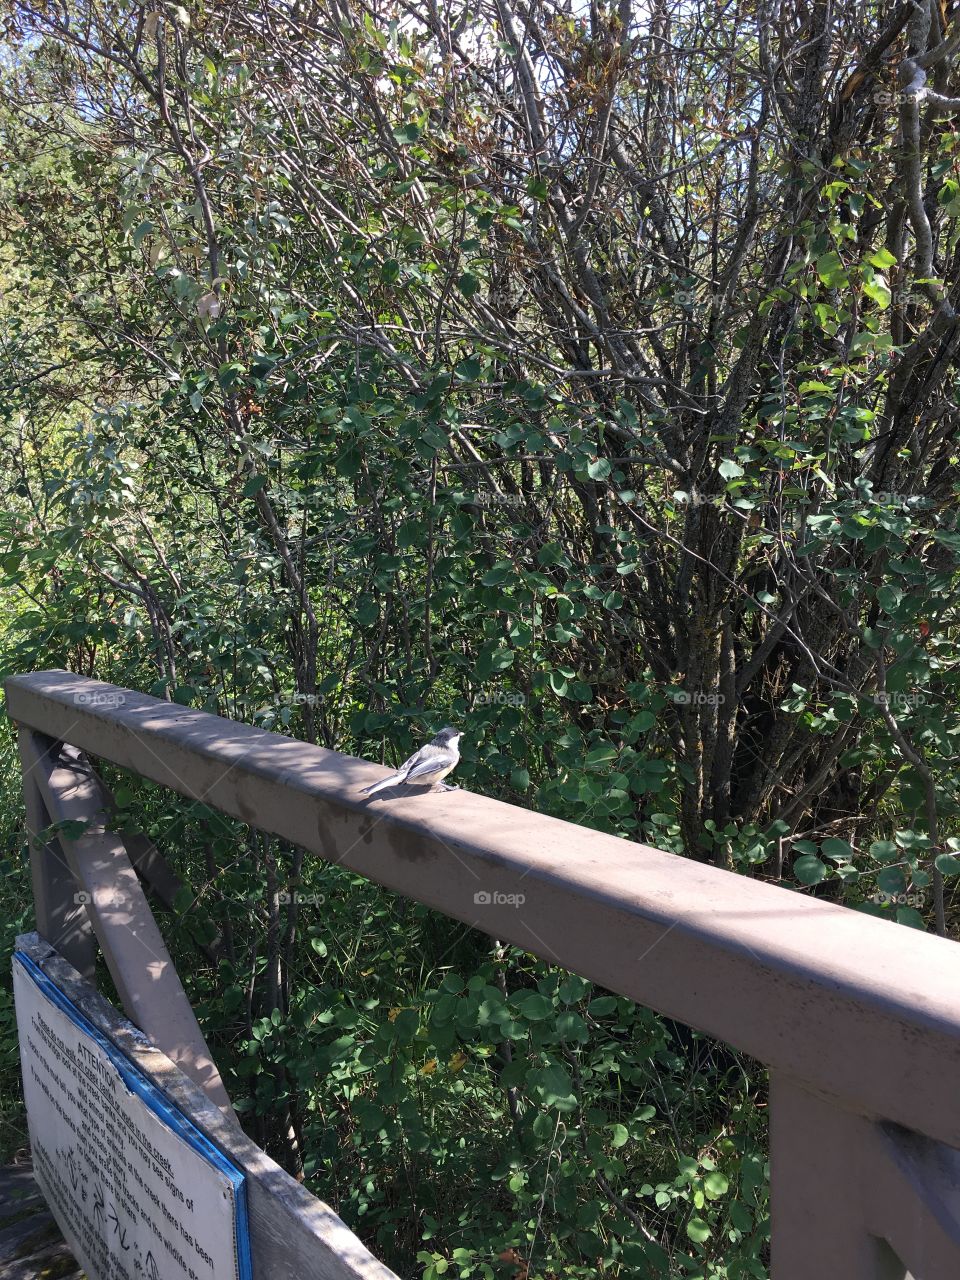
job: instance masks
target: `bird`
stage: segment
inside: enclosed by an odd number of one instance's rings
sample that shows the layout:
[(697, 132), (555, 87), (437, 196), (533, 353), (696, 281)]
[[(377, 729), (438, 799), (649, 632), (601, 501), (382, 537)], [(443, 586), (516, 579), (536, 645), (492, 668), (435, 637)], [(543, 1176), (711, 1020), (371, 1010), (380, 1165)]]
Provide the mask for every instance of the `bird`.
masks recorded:
[(443, 784), (443, 780), (456, 766), (460, 758), (458, 743), (463, 733), (451, 727), (445, 727), (429, 742), (408, 758), (395, 773), (361, 790), (363, 794), (374, 794), (394, 785), (416, 783), (433, 783), (438, 791), (453, 791), (459, 788)]

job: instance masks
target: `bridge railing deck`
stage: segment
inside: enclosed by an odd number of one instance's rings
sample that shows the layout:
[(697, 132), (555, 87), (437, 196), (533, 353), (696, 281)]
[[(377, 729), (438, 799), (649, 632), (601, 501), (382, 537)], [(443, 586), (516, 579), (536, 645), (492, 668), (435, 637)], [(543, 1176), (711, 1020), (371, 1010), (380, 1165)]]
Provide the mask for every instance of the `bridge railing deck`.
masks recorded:
[[(944, 939), (468, 792), (366, 799), (360, 790), (379, 775), (371, 764), (253, 727), (64, 672), (39, 672), (6, 681), (8, 713), (19, 726), (29, 829), (35, 834), (61, 823), (54, 844), (33, 848), (32, 865), (38, 932), (82, 975), (90, 976), (99, 942), (129, 1017), (202, 1089), (228, 1128), (237, 1128), (228, 1099), (140, 887), (134, 863), (145, 858), (161, 881), (172, 874), (156, 851), (109, 831), (109, 799), (88, 758), (104, 759), (221, 811), (738, 1047), (770, 1068), (772, 1247), (774, 1280), (901, 1280), (956, 1280), (960, 1264), (960, 947)], [(390, 1275), (357, 1242), (347, 1249), (326, 1240), (302, 1274), (332, 1280)], [(253, 1238), (255, 1274), (283, 1276), (263, 1250)]]

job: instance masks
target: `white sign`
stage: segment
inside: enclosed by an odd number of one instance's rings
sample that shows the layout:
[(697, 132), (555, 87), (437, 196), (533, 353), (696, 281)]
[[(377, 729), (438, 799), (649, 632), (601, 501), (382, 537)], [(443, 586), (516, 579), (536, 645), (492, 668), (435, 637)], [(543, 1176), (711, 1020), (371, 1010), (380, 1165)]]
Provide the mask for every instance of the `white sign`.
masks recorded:
[(36, 1179), (70, 1247), (90, 1280), (251, 1280), (245, 1186), (242, 1173), (140, 1072), (28, 958), (18, 951), (14, 961), (14, 986), (24, 1088)]

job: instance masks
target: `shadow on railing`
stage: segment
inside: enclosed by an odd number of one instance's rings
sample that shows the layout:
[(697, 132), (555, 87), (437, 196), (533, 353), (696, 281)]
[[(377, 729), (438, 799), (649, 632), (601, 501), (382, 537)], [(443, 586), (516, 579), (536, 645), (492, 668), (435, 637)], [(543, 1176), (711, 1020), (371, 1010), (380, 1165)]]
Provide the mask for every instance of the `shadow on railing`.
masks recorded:
[[(903, 1280), (957, 1280), (960, 1262), (960, 948), (950, 942), (637, 844), (462, 791), (369, 803), (359, 792), (378, 775), (368, 763), (255, 728), (64, 672), (42, 672), (6, 681), (8, 712), (20, 729), (29, 830), (34, 834), (62, 821), (95, 819), (77, 839), (32, 849), (32, 872), (39, 933), (84, 976), (91, 976), (98, 941), (129, 1017), (200, 1087), (222, 1115), (210, 1125), (242, 1142), (226, 1093), (141, 890), (131, 855), (162, 892), (175, 893), (175, 877), (155, 849), (107, 831), (102, 821), (107, 798), (86, 756), (100, 757), (209, 805), (736, 1046), (770, 1067), (774, 1280)], [(389, 1278), (333, 1214), (258, 1152), (272, 1175), (251, 1189), (251, 1233), (255, 1277)]]

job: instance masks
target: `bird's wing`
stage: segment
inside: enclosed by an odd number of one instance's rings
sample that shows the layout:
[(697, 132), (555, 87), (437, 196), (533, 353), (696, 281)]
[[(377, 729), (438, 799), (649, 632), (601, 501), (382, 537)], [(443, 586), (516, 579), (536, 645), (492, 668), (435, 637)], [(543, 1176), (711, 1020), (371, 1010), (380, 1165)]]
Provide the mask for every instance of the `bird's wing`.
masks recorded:
[(425, 746), (417, 750), (400, 765), (397, 771), (397, 777), (402, 779), (406, 777), (411, 769), (417, 765), (423, 755), (429, 748)]
[(404, 781), (409, 782), (419, 778), (438, 773), (445, 769), (449, 771), (451, 764), (451, 757), (449, 753), (441, 749), (426, 747), (418, 754), (420, 758), (414, 761), (406, 774)]
[(423, 754), (428, 749), (424, 747), (414, 753), (392, 774), (369, 787), (363, 789), (362, 794), (373, 794), (390, 786), (405, 782), (409, 775), (410, 770), (415, 767)]

